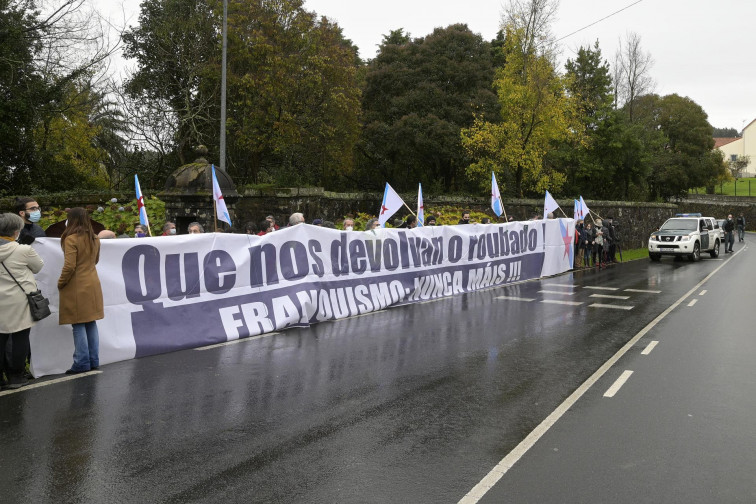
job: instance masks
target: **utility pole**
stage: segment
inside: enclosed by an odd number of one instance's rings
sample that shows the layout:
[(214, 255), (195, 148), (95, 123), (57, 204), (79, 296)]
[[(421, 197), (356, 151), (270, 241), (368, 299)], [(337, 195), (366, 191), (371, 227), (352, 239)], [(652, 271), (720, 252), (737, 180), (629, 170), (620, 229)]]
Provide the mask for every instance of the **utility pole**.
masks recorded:
[(221, 95), (221, 110), (220, 133), (220, 169), (226, 171), (226, 88), (227, 74), (226, 70), (227, 62), (227, 0), (223, 0), (223, 15), (222, 38), (222, 72)]

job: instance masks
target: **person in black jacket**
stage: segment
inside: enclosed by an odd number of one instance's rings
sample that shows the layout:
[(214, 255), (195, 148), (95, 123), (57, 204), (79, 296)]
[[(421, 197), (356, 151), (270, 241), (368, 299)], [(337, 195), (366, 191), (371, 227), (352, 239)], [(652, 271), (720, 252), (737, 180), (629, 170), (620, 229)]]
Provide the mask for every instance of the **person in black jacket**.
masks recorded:
[(595, 229), (594, 231), (593, 226), (590, 222), (585, 224), (584, 231), (585, 240), (584, 245), (585, 246), (584, 253), (584, 267), (592, 267), (594, 241), (595, 239)]
[(608, 215), (604, 222), (604, 225), (607, 231), (605, 238), (605, 249), (607, 257), (607, 263), (611, 263), (615, 262), (617, 244), (616, 246), (617, 236), (616, 229), (613, 224), (613, 218)]
[(734, 251), (732, 249), (734, 241), (734, 235), (733, 233), (735, 226), (733, 219), (732, 214), (728, 214), (727, 220), (725, 222), (723, 227), (725, 232), (725, 253), (731, 253)]
[(585, 246), (585, 237), (584, 224), (583, 220), (578, 220), (575, 229), (574, 254), (574, 268), (578, 268), (582, 266), (583, 260), (583, 255), (582, 253)]
[(739, 242), (743, 242), (744, 240), (745, 224), (746, 223), (745, 218), (742, 212), (741, 212), (737, 218), (736, 220)]
[(24, 226), (21, 231), (18, 239), (19, 243), (28, 245), (34, 242), (35, 238), (46, 237), (45, 231), (37, 224), (41, 218), (41, 209), (38, 203), (33, 198), (27, 197), (17, 198), (15, 203), (14, 212), (20, 216), (24, 221)]

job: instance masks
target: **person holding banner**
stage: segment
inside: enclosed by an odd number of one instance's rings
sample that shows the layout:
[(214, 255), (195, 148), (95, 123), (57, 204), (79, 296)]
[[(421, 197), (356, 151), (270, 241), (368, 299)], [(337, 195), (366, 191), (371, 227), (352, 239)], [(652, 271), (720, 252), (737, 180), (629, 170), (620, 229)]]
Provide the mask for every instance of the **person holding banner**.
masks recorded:
[(59, 297), (59, 325), (72, 324), (74, 343), (73, 365), (65, 374), (78, 374), (99, 368), (99, 337), (96, 320), (104, 318), (104, 311), (102, 290), (95, 265), (99, 262), (100, 242), (93, 231), (91, 221), (85, 208), (76, 207), (68, 211), (68, 224), (60, 239), (60, 244), (64, 254), (64, 264), (58, 281)]

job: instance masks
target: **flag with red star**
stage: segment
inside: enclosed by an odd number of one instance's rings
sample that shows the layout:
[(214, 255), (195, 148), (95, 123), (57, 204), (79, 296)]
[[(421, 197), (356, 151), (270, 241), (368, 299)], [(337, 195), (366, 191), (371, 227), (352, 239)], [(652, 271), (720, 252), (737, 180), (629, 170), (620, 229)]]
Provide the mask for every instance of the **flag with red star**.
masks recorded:
[(135, 173), (135, 184), (136, 194), (138, 209), (140, 224), (149, 228), (149, 222), (144, 202), (144, 198), (142, 193), (137, 175)]
[(379, 222), (381, 227), (385, 227), (385, 224), (391, 216), (399, 210), (405, 203), (395, 190), (386, 182), (383, 200), (379, 214)]
[(232, 225), (230, 216), (222, 194), (219, 185), (214, 166), (212, 164), (212, 173), (213, 195), (216, 207), (218, 220), (225, 222), (230, 226)]

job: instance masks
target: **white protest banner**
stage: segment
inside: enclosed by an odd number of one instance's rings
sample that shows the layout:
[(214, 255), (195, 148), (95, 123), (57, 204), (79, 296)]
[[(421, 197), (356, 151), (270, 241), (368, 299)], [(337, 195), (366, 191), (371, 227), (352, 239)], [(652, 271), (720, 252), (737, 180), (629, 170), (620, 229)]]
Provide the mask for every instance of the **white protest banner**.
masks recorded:
[[(410, 229), (380, 229), (364, 232), (347, 232), (302, 224), (262, 236), (213, 233), (167, 237), (103, 240), (97, 268), (104, 296), (105, 318), (97, 322), (100, 336), (100, 360), (102, 364), (228, 341), (292, 327), (345, 318), (378, 310), (564, 272), (572, 267), (574, 222), (571, 218), (492, 225), (444, 226)], [(33, 245), (46, 264), (37, 277), (38, 285), (51, 302), (52, 315), (36, 324), (31, 331), (32, 371), (35, 376), (61, 373), (70, 367), (73, 347), (70, 325), (59, 326), (57, 280), (64, 262), (58, 238), (39, 238)]]

